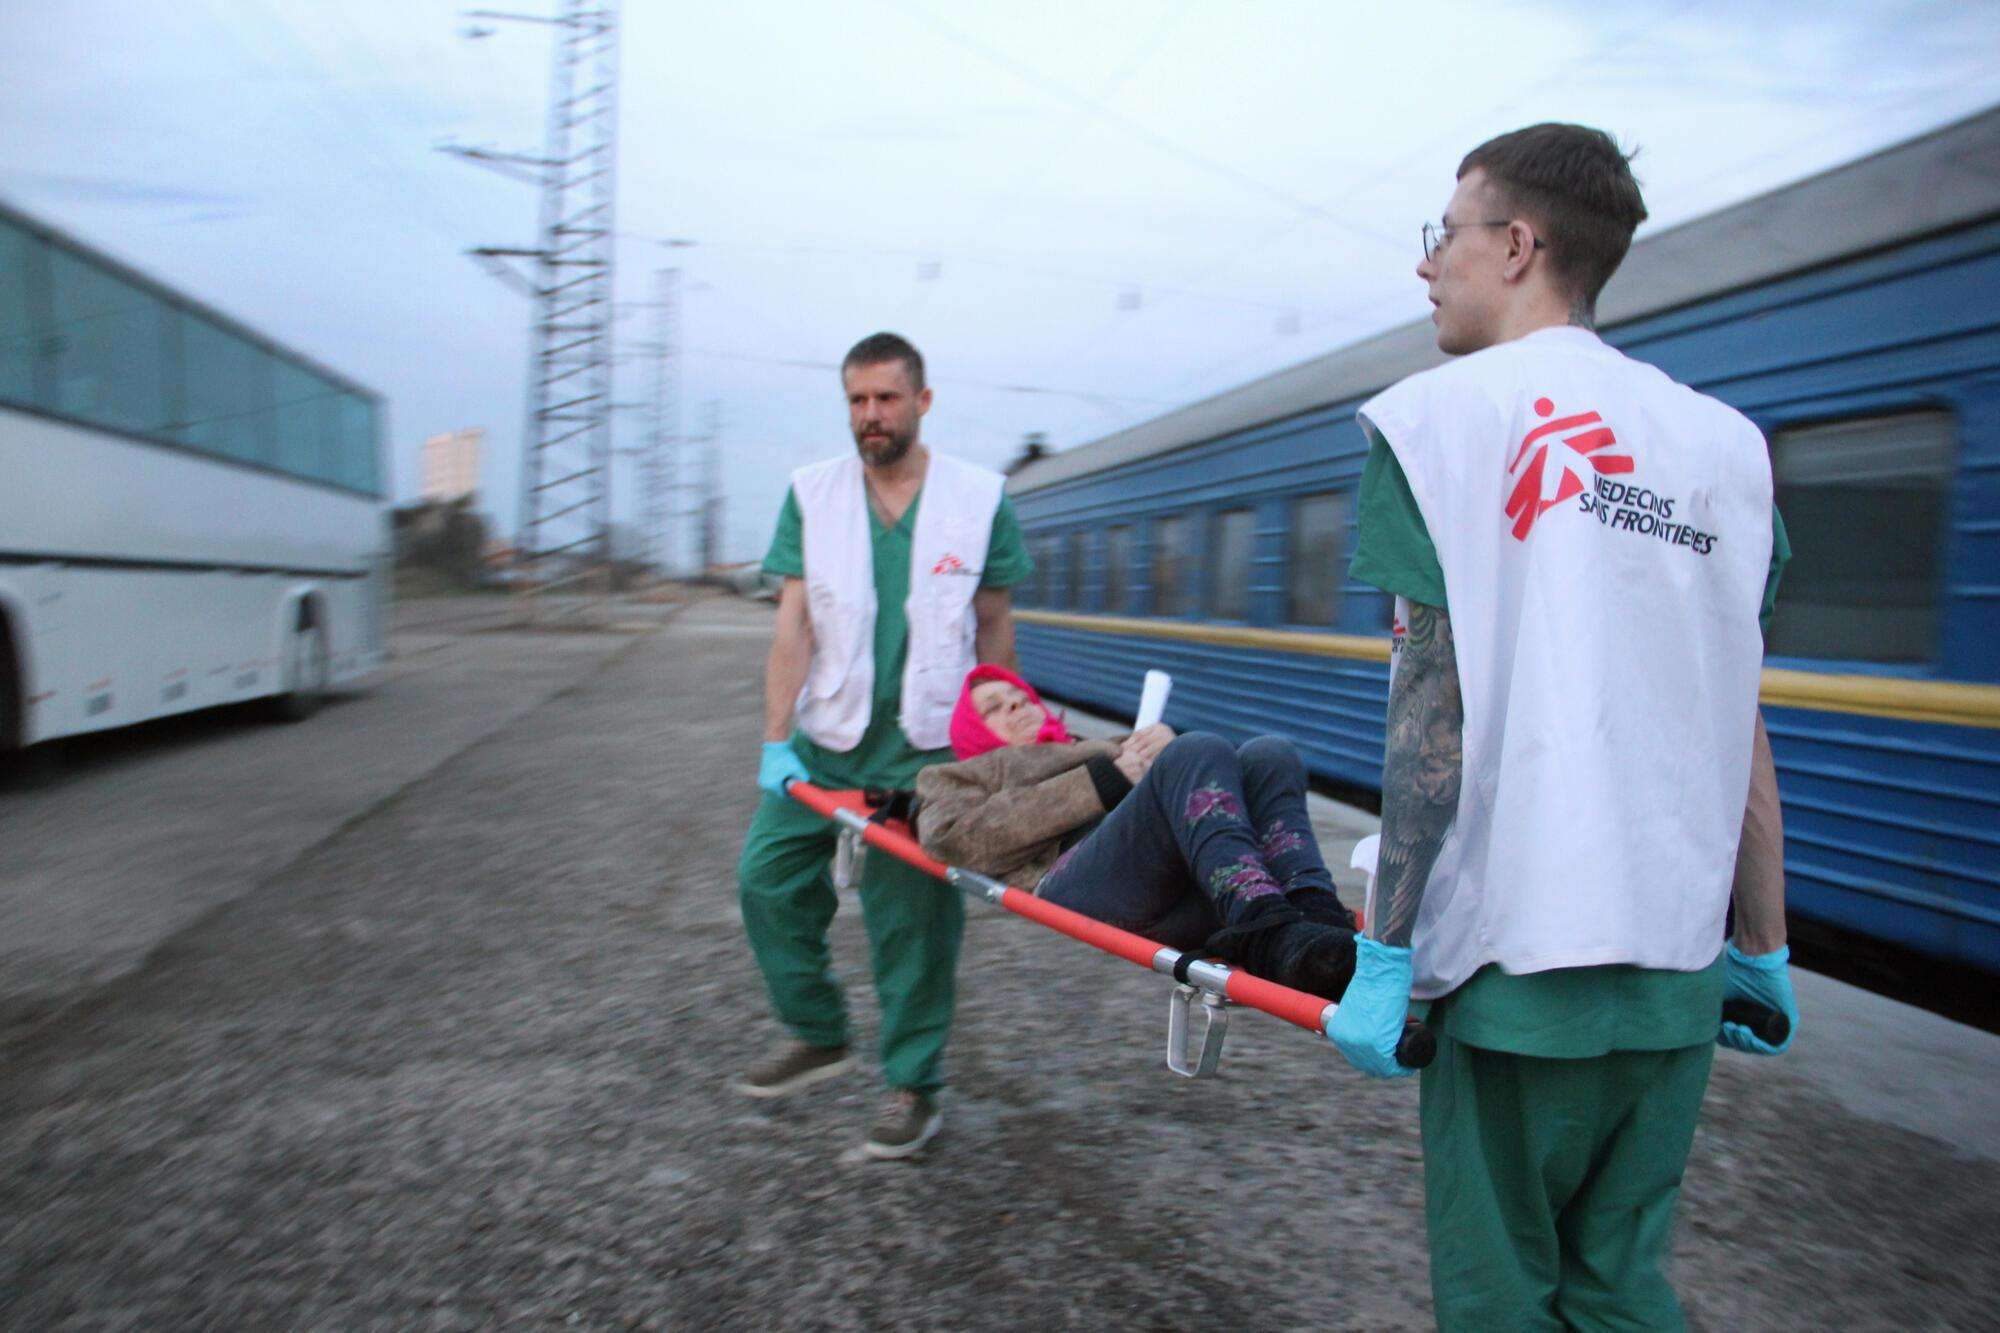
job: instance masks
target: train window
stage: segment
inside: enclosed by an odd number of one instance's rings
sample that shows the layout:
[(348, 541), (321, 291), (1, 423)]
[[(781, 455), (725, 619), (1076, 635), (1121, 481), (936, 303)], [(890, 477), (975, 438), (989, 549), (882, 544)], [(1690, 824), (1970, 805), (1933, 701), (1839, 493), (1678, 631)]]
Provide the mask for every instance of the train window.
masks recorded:
[(1213, 556), (1209, 563), (1214, 581), (1211, 614), (1218, 619), (1244, 621), (1250, 620), (1250, 581), (1255, 529), (1255, 511), (1247, 507), (1221, 511), (1215, 516)]
[(1086, 532), (1080, 529), (1070, 531), (1065, 540), (1066, 605), (1073, 611), (1085, 611)]
[(1293, 501), (1288, 555), (1287, 623), (1326, 627), (1337, 624), (1347, 565), (1344, 540), (1348, 522), (1348, 497), (1345, 492), (1302, 496)]
[(61, 249), (52, 247), (48, 255), (54, 365), (54, 410), (99, 427), (145, 433), (162, 433), (168, 417), (164, 365), (169, 307), (157, 297)]
[(1056, 552), (1054, 540), (1048, 537), (1038, 537), (1033, 540), (1032, 551), (1035, 566), (1033, 584), (1034, 605), (1045, 608), (1051, 607), (1055, 586), (1055, 574)]
[(31, 262), (39, 268), (44, 243), (0, 217), (0, 398), (22, 403), (36, 403), (35, 371), (40, 340), (38, 333), (33, 290), (30, 285)]
[(1188, 521), (1184, 515), (1155, 519), (1153, 540), (1152, 582), (1155, 614), (1166, 616), (1187, 615), (1192, 609), (1189, 582), (1190, 559)]
[(1110, 614), (1124, 614), (1127, 610), (1128, 580), (1132, 541), (1132, 529), (1130, 525), (1117, 525), (1107, 530), (1103, 574), (1102, 610)]
[(238, 460), (269, 464), (272, 460), (271, 357), (260, 348), (198, 316), (188, 314), (182, 320), (182, 355), (184, 370), (183, 420), (177, 435), (186, 442), (211, 453)]
[(1923, 662), (1934, 657), (1937, 645), (1943, 544), (1955, 435), (1952, 417), (1944, 412), (1924, 412), (1846, 421), (1777, 432), (1772, 438), (1774, 482), (1793, 555), (1783, 577), (1767, 647), (1773, 655), (1885, 662)]

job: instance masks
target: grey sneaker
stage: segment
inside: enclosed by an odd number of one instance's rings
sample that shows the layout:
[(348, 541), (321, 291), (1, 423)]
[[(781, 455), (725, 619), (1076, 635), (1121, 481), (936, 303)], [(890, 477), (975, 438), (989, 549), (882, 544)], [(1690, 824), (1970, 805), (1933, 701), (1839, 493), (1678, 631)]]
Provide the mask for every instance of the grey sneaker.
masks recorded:
[(916, 1155), (941, 1128), (942, 1112), (935, 1095), (903, 1089), (893, 1091), (879, 1113), (863, 1146), (866, 1156), (877, 1159), (901, 1159)]
[(797, 1040), (785, 1040), (747, 1070), (733, 1085), (737, 1091), (756, 1098), (772, 1098), (784, 1096), (846, 1072), (853, 1067), (854, 1059), (847, 1046), (828, 1047), (811, 1045)]

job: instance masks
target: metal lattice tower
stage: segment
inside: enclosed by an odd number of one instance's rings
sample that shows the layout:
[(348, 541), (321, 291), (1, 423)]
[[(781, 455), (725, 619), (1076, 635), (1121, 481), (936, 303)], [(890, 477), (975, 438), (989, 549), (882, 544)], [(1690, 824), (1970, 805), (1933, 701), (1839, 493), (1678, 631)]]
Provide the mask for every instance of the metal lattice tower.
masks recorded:
[[(539, 157), (452, 146), (446, 150), (538, 185), (541, 192), (538, 244), (533, 248), (483, 247), (471, 253), (537, 302), (530, 340), (517, 547), (523, 564), (536, 564), (558, 554), (595, 563), (610, 560), (610, 530), (618, 21), (616, 0), (562, 0), (558, 17), (475, 11), (467, 17), (548, 23), (559, 28), (553, 61), (546, 145)], [(532, 277), (524, 277), (511, 263), (527, 259)]]
[(695, 512), (699, 519), (699, 562), (698, 577), (706, 578), (720, 559), (724, 500), (721, 489), (719, 437), (722, 431), (723, 412), (720, 401), (711, 399), (704, 402), (702, 445), (700, 461), (701, 479), (698, 487)]
[(654, 383), (649, 413), (649, 445), (643, 472), (643, 496), (649, 555), (660, 577), (677, 576), (681, 566), (680, 531), (675, 507), (679, 483), (680, 423), (678, 322), (679, 269), (671, 268), (656, 271), (657, 297), (655, 303)]

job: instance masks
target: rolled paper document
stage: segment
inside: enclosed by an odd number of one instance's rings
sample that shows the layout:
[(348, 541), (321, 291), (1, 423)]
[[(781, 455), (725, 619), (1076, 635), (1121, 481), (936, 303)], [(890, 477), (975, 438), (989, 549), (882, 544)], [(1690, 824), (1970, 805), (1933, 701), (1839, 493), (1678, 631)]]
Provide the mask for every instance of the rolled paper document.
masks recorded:
[(1373, 910), (1374, 890), (1378, 867), (1380, 833), (1363, 838), (1357, 842), (1350, 856), (1350, 868), (1360, 869), (1367, 875), (1367, 882), (1363, 894), (1362, 911), (1363, 915)]
[(1172, 682), (1169, 674), (1158, 670), (1148, 670), (1145, 675), (1141, 698), (1134, 724), (1134, 731), (1143, 729), (1161, 721), (1170, 691)]
[(1357, 842), (1350, 857), (1350, 867), (1362, 870), (1369, 876), (1371, 886), (1377, 870), (1380, 838), (1380, 833), (1363, 838)]

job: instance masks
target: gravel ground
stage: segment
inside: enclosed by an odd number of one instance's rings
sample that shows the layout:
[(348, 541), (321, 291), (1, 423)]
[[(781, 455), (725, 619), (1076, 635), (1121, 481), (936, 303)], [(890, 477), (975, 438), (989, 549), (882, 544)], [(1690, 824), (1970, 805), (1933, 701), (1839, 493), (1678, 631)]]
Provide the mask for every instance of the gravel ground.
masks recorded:
[[(1220, 1080), (1186, 1084), (1161, 1065), (1166, 984), (1001, 914), (975, 907), (968, 929), (947, 1128), (920, 1163), (870, 1166), (851, 1159), (880, 1094), (872, 1073), (772, 1106), (732, 1095), (726, 1079), (773, 1035), (736, 919), (732, 868), (750, 805), (766, 609), (708, 602), (380, 805), (5, 1055), (0, 1105), (0, 1326), (37, 1327), (1079, 1327), (1422, 1328), (1430, 1323), (1413, 1085), (1364, 1082), (1312, 1037), (1248, 1012), (1234, 1018)], [(1991, 1327), (1999, 1282), (2000, 1167), (1855, 1117), (1776, 1064), (1719, 1061), (1684, 1195), (1676, 1274), (1697, 1328)], [(858, 912), (842, 911), (834, 941), (865, 1041), (873, 1030)]]

